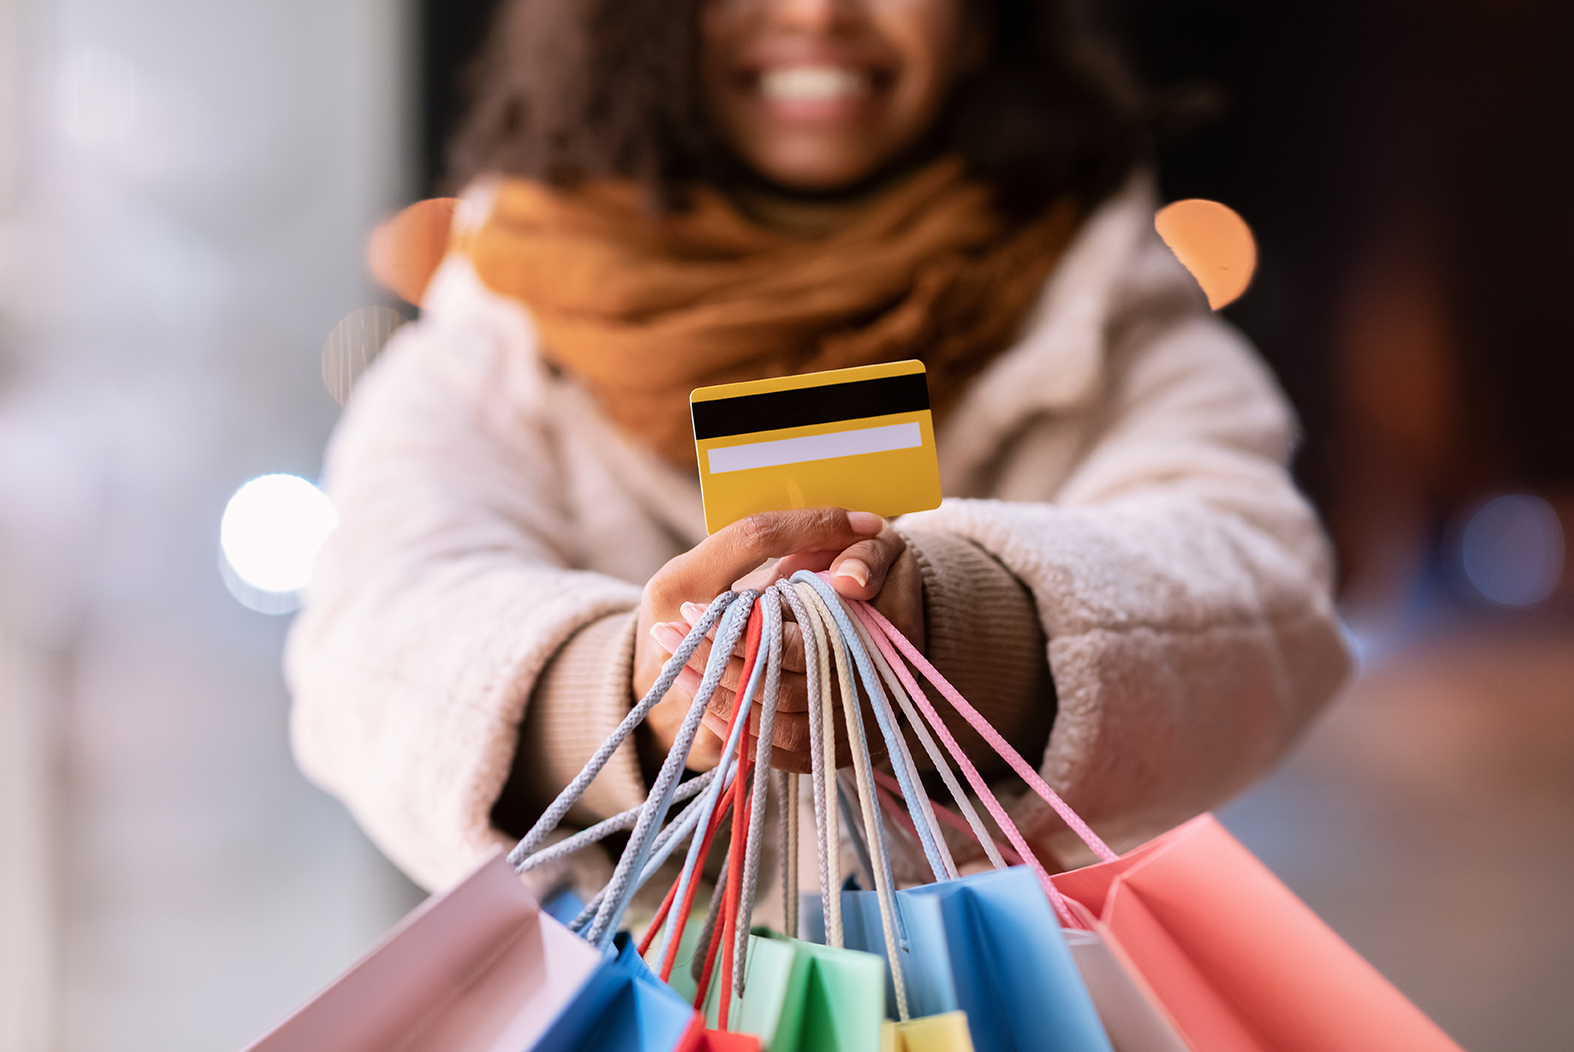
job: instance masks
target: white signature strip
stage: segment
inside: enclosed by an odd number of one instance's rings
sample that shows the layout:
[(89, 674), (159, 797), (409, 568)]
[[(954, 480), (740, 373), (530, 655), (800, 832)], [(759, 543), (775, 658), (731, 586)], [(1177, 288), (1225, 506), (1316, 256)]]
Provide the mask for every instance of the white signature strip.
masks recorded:
[(917, 447), (922, 446), (922, 431), (917, 422), (899, 424), (712, 449), (708, 451), (709, 470), (712, 475), (736, 471)]

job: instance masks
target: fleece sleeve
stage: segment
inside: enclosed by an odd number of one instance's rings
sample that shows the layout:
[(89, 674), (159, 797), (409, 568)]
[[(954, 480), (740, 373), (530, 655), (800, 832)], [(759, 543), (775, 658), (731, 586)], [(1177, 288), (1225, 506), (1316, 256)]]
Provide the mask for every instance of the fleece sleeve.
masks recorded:
[[(524, 320), (472, 311), (453, 321), (426, 319), (401, 331), (356, 390), (330, 446), (324, 483), (341, 521), (317, 559), (311, 600), (290, 633), (285, 666), (293, 696), (292, 739), (298, 762), (308, 777), (343, 800), (381, 850), (429, 889), (447, 886), (506, 841), (489, 820), (509, 773), (528, 699), (543, 670), (570, 639), (611, 652), (621, 643), (605, 626), (636, 608), (641, 590), (628, 580), (576, 568), (576, 537), (566, 514), (551, 433), (519, 409), (531, 403), (534, 358), (518, 351), (533, 339)], [(639, 773), (631, 747), (618, 754), (596, 792), (614, 797)], [(564, 879), (554, 872), (538, 874), (543, 883)], [(600, 725), (584, 724), (581, 735), (599, 733)]]

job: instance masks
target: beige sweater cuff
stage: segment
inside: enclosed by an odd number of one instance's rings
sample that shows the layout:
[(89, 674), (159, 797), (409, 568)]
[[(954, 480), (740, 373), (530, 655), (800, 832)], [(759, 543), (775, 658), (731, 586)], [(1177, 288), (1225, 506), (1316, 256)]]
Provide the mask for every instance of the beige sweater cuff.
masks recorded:
[[(524, 834), (507, 826), (529, 823), (570, 783), (631, 709), (630, 686), (637, 613), (632, 611), (604, 617), (581, 628), (557, 651), (536, 682), (522, 725), (515, 762), (494, 819), (510, 833)], [(632, 735), (613, 755), (567, 818), (575, 825), (587, 825), (641, 804), (646, 794)]]
[[(1011, 572), (974, 542), (944, 532), (900, 530), (918, 564), (924, 589), (926, 657), (1024, 757), (1042, 756), (1057, 709), (1055, 689), (1048, 664), (1046, 641), (1031, 593)], [(987, 743), (944, 703), (937, 706), (949, 728), (980, 769), (1003, 770)]]

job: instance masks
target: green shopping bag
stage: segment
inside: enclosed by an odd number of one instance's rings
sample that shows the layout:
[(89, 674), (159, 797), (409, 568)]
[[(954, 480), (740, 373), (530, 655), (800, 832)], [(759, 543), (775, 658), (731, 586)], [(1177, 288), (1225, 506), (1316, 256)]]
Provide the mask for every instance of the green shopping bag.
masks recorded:
[[(868, 1052), (878, 1047), (885, 1013), (885, 964), (879, 956), (859, 951), (831, 948), (780, 936), (755, 934), (750, 936), (743, 995), (733, 992), (728, 1024), (737, 1032), (757, 1035), (768, 1052)], [(714, 1027), (718, 1020), (717, 1004), (721, 983), (711, 986), (705, 1009), (707, 1025)]]

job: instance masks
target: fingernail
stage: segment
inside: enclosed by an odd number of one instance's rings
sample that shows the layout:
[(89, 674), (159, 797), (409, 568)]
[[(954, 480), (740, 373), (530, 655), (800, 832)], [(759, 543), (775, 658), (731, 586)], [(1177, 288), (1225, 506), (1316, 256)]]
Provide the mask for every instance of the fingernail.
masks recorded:
[(705, 613), (707, 608), (698, 604), (690, 602), (685, 602), (680, 608), (685, 620), (691, 625), (695, 624), (702, 618)]
[(836, 576), (852, 578), (860, 587), (867, 586), (871, 573), (870, 567), (860, 559), (850, 558), (843, 561), (837, 569)]
[(651, 628), (651, 634), (657, 644), (670, 654), (675, 652), (684, 640), (685, 634), (669, 623), (656, 623)]
[(856, 533), (867, 535), (874, 535), (880, 533), (885, 524), (885, 520), (880, 516), (874, 513), (855, 511), (851, 511), (846, 514), (849, 527)]
[(674, 686), (690, 696), (695, 694), (702, 682), (700, 674), (686, 665), (679, 673), (675, 679)]

